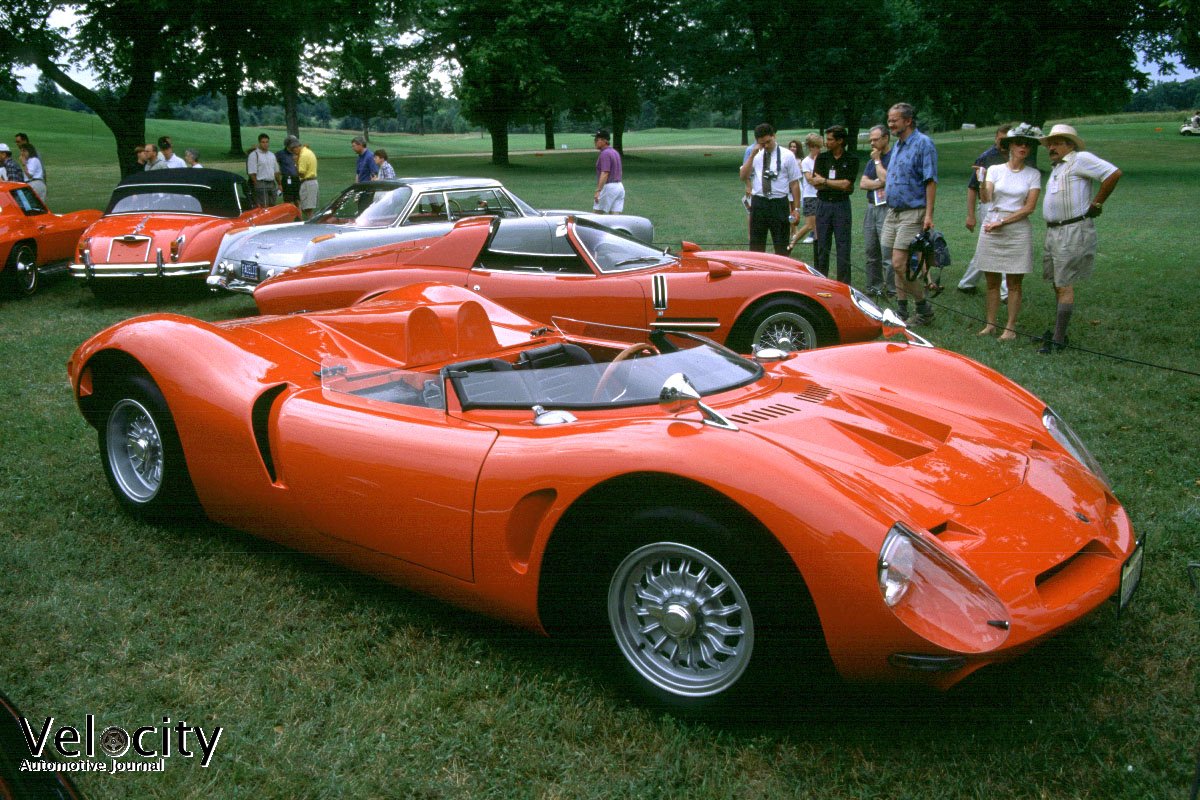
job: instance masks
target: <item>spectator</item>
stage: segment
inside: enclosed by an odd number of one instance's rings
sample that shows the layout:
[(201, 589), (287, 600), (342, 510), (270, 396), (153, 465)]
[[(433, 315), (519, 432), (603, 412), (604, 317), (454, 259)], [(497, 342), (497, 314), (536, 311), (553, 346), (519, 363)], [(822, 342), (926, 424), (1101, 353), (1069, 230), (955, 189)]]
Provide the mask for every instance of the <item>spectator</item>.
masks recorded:
[(837, 251), (837, 281), (851, 285), (851, 268), (850, 253), (852, 218), (850, 201), (855, 185), (859, 163), (857, 155), (845, 149), (847, 131), (842, 125), (833, 125), (825, 131), (826, 150), (817, 156), (811, 181), (817, 189), (818, 195), (816, 221), (817, 255), (816, 269), (825, 275), (829, 276), (829, 263), (832, 244), (836, 241)]
[(1016, 321), (1021, 308), (1023, 277), (1033, 270), (1033, 250), (1032, 227), (1029, 217), (1036, 207), (1041, 187), (1039, 170), (1026, 163), (1030, 154), (1038, 145), (1041, 130), (1023, 123), (1012, 128), (999, 144), (1009, 155), (1006, 163), (988, 166), (982, 186), (982, 200), (990, 207), (984, 219), (973, 264), (984, 273), (987, 282), (986, 323), (978, 335), (990, 335), (996, 331), (996, 319), (1000, 301), (1000, 286), (1003, 278), (1009, 289), (1007, 324), (999, 340), (1010, 341), (1017, 338)]
[[(788, 254), (793, 250), (800, 236), (798, 228), (799, 228), (800, 214), (796, 219), (790, 223), (790, 231), (788, 243)], [(802, 143), (798, 139), (789, 140), (788, 149), (799, 163), (803, 157), (802, 151), (803, 147)], [(803, 175), (801, 172), (801, 201), (803, 201), (803, 190), (804, 180)]]
[(20, 159), (29, 184), (45, 203), (46, 197), (46, 185), (44, 168), (33, 147), (28, 142), (20, 145)]
[(374, 151), (374, 159), (377, 166), (377, 172), (375, 179), (379, 180), (390, 179), (394, 179), (396, 176), (394, 169), (388, 159), (388, 154), (386, 150), (381, 148)]
[(143, 145), (145, 158), (144, 162), (146, 171), (158, 170), (167, 168), (165, 159), (160, 153), (157, 146), (154, 144), (148, 143)]
[(865, 247), (867, 282), (867, 293), (874, 297), (895, 296), (895, 274), (890, 265), (890, 252), (886, 259), (880, 238), (887, 210), (886, 199), (886, 185), (887, 169), (892, 153), (890, 135), (885, 125), (874, 125), (869, 132), (869, 139), (872, 149), (858, 186), (865, 190), (867, 205), (864, 214), (863, 230)]
[(273, 207), (281, 180), (280, 171), (276, 157), (269, 149), (270, 139), (268, 134), (260, 133), (257, 146), (247, 157), (247, 171), (255, 202), (258, 207), (264, 208)]
[[(967, 203), (966, 228), (970, 231), (975, 231), (977, 222), (976, 206), (982, 178), (990, 166), (1007, 163), (1008, 155), (1006, 147), (1002, 144), (1011, 126), (1006, 124), (999, 127), (996, 132), (993, 145), (983, 152), (974, 162), (967, 190)], [(969, 294), (975, 293), (977, 279), (981, 272), (977, 266), (974, 256), (957, 287), (959, 291)], [(979, 203), (979, 217), (986, 217), (990, 207), (990, 203)], [(1007, 283), (1001, 283), (1001, 301), (1006, 301), (1008, 292)]]
[(625, 197), (625, 190), (622, 182), (623, 176), (621, 155), (609, 145), (610, 135), (606, 129), (599, 129), (594, 136), (594, 145), (600, 152), (596, 165), (597, 181), (593, 209), (603, 214), (622, 214)]
[(299, 183), (298, 199), (302, 217), (306, 219), (311, 218), (316, 209), (319, 196), (319, 184), (317, 178), (318, 163), (315, 154), (295, 136), (289, 136), (285, 141), (285, 145), (296, 161)]
[(372, 153), (368, 150), (365, 139), (361, 136), (357, 136), (352, 139), (351, 146), (357, 156), (355, 181), (360, 183), (369, 182), (377, 176), (378, 167)]
[(203, 168), (203, 165), (199, 163), (199, 151), (195, 148), (187, 148), (184, 153), (184, 160), (188, 168)]
[(174, 154), (173, 145), (170, 137), (164, 136), (159, 138), (157, 147), (160, 153), (165, 162), (167, 168), (175, 169), (182, 168), (186, 168), (186, 164), (183, 159)]
[(26, 179), (24, 172), (21, 167), (20, 163), (12, 157), (11, 151), (7, 144), (0, 144), (0, 178), (7, 181), (24, 183)]
[[(19, 150), (22, 145), (29, 145), (30, 143), (27, 134), (19, 132), (14, 135), (14, 141)], [(34, 149), (34, 154), (37, 155), (36, 149)]]
[[(886, 196), (888, 208), (880, 244), (891, 251), (892, 265), (896, 275), (899, 314), (912, 326), (928, 325), (933, 319), (933, 311), (925, 295), (925, 288), (918, 279), (910, 281), (906, 278), (910, 243), (919, 232), (932, 228), (937, 185), (937, 152), (929, 137), (917, 130), (915, 110), (909, 103), (897, 103), (890, 108), (887, 115), (887, 125), (894, 138), (893, 153), (887, 172)], [(909, 299), (916, 300), (916, 312), (909, 317)]]
[(816, 158), (820, 153), (823, 143), (823, 139), (821, 135), (814, 133), (807, 135), (805, 141), (809, 153), (801, 162), (801, 176), (802, 210), (805, 220), (805, 224), (801, 232), (808, 232), (801, 242), (813, 244), (813, 264), (816, 260), (816, 246), (814, 233), (816, 228), (817, 189), (812, 185), (811, 181)]
[(801, 206), (800, 183), (800, 170), (793, 152), (777, 145), (774, 127), (768, 123), (760, 123), (754, 130), (756, 143), (744, 160), (739, 172), (740, 180), (752, 180), (749, 250), (765, 253), (768, 232), (771, 237), (776, 255), (787, 255), (789, 223), (799, 219)]
[[(1057, 299), (1056, 320), (1053, 333), (1046, 331), (1039, 353), (1048, 354), (1063, 349), (1068, 342), (1067, 331), (1074, 304), (1074, 285), (1091, 276), (1097, 244), (1094, 218), (1100, 216), (1103, 205), (1114, 189), (1122, 174), (1119, 168), (1086, 151), (1083, 141), (1072, 126), (1057, 123), (1041, 141), (1047, 148), (1052, 165), (1042, 209), (1047, 228), (1043, 252), (1043, 278), (1053, 281)], [(1099, 181), (1099, 189), (1092, 195), (1092, 181)]]
[(294, 156), (288, 148), (288, 141), (295, 137), (289, 136), (285, 137), (284, 147), (276, 153), (277, 162), (280, 169), (282, 196), (283, 201), (299, 205), (299, 180), (297, 168)]

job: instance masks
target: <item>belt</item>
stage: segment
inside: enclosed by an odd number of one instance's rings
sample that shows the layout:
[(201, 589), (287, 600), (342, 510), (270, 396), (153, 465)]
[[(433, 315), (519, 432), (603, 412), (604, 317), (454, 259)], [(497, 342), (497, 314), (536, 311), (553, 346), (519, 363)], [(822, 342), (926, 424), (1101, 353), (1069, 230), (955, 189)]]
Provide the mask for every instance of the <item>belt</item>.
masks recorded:
[(789, 201), (789, 195), (783, 195), (775, 197), (768, 197), (763, 195), (759, 195), (755, 194), (754, 197), (762, 200), (771, 201)]
[(1088, 218), (1084, 215), (1082, 215), (1060, 221), (1046, 221), (1047, 228), (1055, 228), (1080, 222), (1081, 222)]
[(302, 179), (299, 183), (304, 183), (317, 180), (317, 178), (313, 178)]

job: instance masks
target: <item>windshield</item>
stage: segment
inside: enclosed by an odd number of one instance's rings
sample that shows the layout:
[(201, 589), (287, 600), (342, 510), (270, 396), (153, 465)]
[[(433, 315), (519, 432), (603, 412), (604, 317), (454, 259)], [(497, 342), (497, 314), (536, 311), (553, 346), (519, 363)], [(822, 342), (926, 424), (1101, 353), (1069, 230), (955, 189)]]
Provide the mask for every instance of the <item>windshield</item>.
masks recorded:
[(575, 224), (575, 236), (602, 273), (619, 272), (657, 266), (675, 261), (674, 257), (617, 232), (603, 227), (590, 225), (584, 220), (577, 220)]
[(514, 362), (498, 358), (478, 359), (447, 366), (444, 370), (465, 411), (474, 408), (530, 408), (537, 404), (549, 409), (602, 408), (657, 404), (665, 381), (676, 373), (684, 373), (702, 395), (716, 394), (750, 383), (762, 375), (761, 367), (706, 339), (688, 334), (658, 332), (646, 333), (643, 340), (618, 350), (611, 342), (587, 341), (553, 343), (523, 352)]
[(395, 223), (408, 204), (413, 191), (407, 186), (395, 187), (387, 185), (373, 186), (351, 186), (325, 208), (309, 220), (310, 224), (352, 225), (356, 227), (371, 228), (389, 227)]

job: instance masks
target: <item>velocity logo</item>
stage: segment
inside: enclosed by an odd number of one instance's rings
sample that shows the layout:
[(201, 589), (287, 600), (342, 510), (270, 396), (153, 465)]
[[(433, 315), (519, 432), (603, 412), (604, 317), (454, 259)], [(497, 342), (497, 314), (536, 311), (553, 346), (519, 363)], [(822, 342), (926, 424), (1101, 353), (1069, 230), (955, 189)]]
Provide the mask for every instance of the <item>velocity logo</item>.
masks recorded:
[[(97, 734), (95, 715), (87, 714), (83, 729), (68, 725), (55, 728), (53, 717), (47, 717), (37, 730), (26, 718), (20, 718), (19, 722), (32, 759), (22, 762), (21, 771), (36, 771), (159, 772), (165, 770), (165, 760), (175, 755), (187, 758), (200, 756), (200, 765), (206, 768), (210, 765), (224, 729), (218, 726), (207, 732), (201, 727), (190, 725), (182, 720), (172, 724), (170, 717), (164, 716), (160, 725), (138, 727), (130, 730), (117, 726), (108, 726)], [(95, 759), (99, 752), (114, 760), (110, 763), (89, 761), (70, 761), (63, 763), (40, 761), (48, 746), (64, 759)], [(142, 759), (118, 761), (129, 755)]]

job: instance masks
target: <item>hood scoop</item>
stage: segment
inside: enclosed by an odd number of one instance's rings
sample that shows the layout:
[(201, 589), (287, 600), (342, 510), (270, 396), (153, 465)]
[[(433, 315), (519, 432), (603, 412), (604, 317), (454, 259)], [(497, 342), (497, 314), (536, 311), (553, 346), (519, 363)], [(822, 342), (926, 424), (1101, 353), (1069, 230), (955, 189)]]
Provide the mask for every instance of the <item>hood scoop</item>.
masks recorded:
[(796, 413), (800, 410), (790, 405), (777, 403), (758, 407), (741, 413), (729, 416), (730, 420), (742, 425), (747, 425), (752, 423), (765, 422)]

